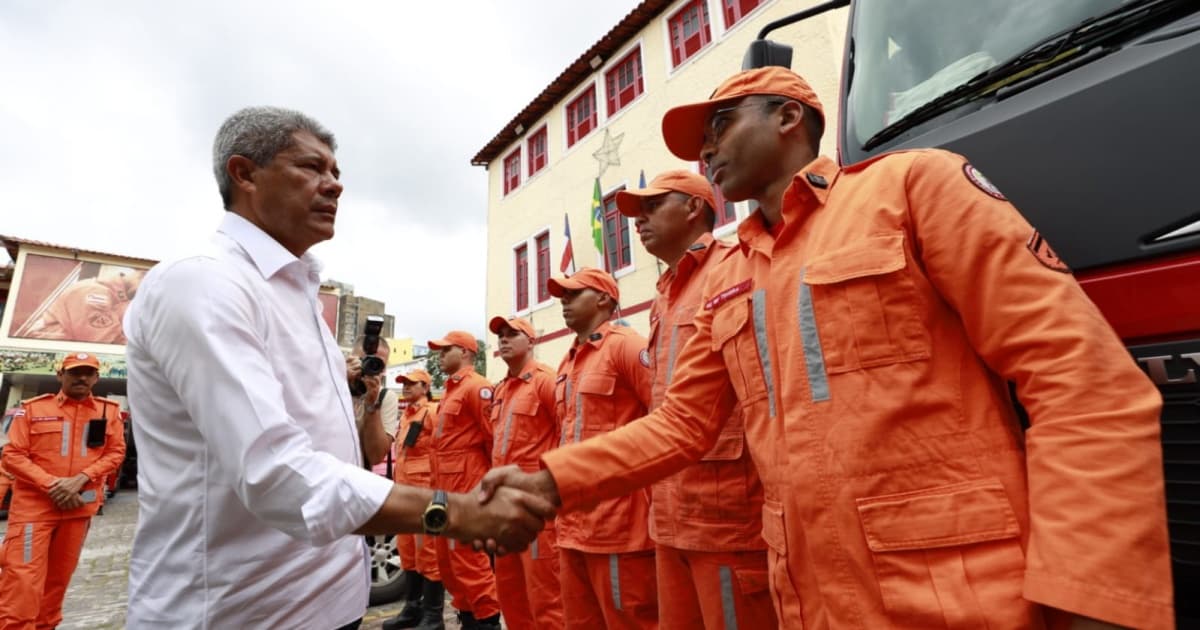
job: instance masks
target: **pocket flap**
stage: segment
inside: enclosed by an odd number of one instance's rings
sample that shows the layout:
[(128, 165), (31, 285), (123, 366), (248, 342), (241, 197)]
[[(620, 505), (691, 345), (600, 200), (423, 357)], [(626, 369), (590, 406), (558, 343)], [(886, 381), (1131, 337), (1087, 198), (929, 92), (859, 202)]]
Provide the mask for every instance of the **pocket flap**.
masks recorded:
[(820, 256), (809, 262), (804, 275), (804, 283), (812, 285), (833, 284), (856, 278), (888, 274), (902, 269), (907, 265), (903, 248), (904, 234), (892, 235), (869, 237)]
[(609, 374), (590, 374), (582, 377), (579, 386), (579, 392), (584, 394), (605, 395), (611, 395), (615, 388), (616, 376)]
[(454, 400), (444, 401), (439, 408), (439, 412), (448, 415), (457, 415), (461, 413), (462, 409), (462, 401), (457, 399)]
[(733, 461), (739, 459), (742, 454), (744, 446), (744, 433), (741, 429), (731, 430), (726, 429), (722, 432), (713, 448), (706, 454), (702, 457), (701, 461)]
[(514, 414), (532, 416), (537, 414), (540, 405), (536, 397), (532, 396), (524, 396), (512, 402), (512, 410)]
[(1018, 522), (1003, 486), (998, 480), (987, 479), (905, 493), (857, 499), (857, 506), (860, 519), (869, 548), (875, 552), (898, 551), (956, 546), (1015, 537), (1020, 533)]
[(712, 329), (712, 350), (717, 351), (738, 333), (747, 323), (749, 316), (748, 297), (734, 300), (718, 307), (713, 314)]
[(463, 457), (455, 455), (440, 457), (436, 459), (434, 466), (438, 474), (448, 474), (463, 473), (465, 469), (465, 462)]
[(63, 425), (62, 421), (44, 421), (40, 422), (32, 423), (30, 427), (30, 435), (54, 433), (61, 433), (63, 429)]
[(762, 537), (765, 543), (779, 555), (786, 556), (787, 546), (782, 505), (776, 501), (766, 500), (762, 508)]

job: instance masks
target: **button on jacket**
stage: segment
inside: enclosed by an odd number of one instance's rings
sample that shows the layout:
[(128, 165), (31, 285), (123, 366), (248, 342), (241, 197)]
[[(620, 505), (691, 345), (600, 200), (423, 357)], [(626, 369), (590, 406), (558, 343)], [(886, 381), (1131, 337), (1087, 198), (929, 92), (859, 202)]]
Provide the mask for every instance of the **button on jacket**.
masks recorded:
[(320, 264), (309, 253), (298, 259), (271, 237), (238, 215), (227, 212), (211, 247), (199, 254), (161, 263), (148, 273), (126, 315), (128, 390), (139, 453), (139, 521), (130, 562), (129, 627), (214, 628), (289, 627), (339, 627), (361, 617), (368, 598), (368, 563), (363, 539), (350, 535), (378, 511), (394, 483), (363, 468), (343, 357), (322, 318), (318, 296)]
[[(1036, 627), (1065, 621), (1043, 605), (1129, 626), (1169, 629), (1173, 622), (1159, 421), (1161, 398), (1073, 278), (1047, 250), (1034, 229), (961, 157), (942, 150), (900, 152), (842, 169), (822, 157), (798, 174), (783, 195), (783, 225), (776, 240), (756, 213), (738, 227), (742, 255), (730, 257), (708, 277), (693, 339), (683, 347), (666, 403), (648, 419), (604, 438), (544, 455), (568, 510), (590, 507), (598, 496), (621, 495), (712, 449), (732, 402), (724, 395), (731, 386), (746, 412), (747, 434), (767, 488), (763, 535), (770, 548), (771, 583), (783, 627), (827, 628)], [(1009, 399), (1006, 382), (1012, 382), (1032, 424), (1023, 431)]]

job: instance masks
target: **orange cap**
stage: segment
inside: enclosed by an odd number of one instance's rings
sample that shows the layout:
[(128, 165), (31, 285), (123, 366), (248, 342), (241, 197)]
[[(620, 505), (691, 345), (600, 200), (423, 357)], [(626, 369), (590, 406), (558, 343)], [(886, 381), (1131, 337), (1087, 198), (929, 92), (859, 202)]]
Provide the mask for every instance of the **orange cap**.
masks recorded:
[(537, 338), (537, 336), (530, 322), (523, 318), (513, 316), (507, 318), (500, 316), (496, 316), (491, 319), (489, 323), (489, 330), (496, 334), (500, 334), (503, 329), (507, 327), (514, 329), (524, 334), (532, 340)]
[(61, 367), (62, 370), (69, 370), (76, 367), (83, 366), (91, 367), (99, 370), (100, 366), (98, 358), (95, 355), (87, 353), (71, 353), (64, 358)]
[(714, 211), (716, 205), (711, 184), (704, 176), (688, 170), (678, 169), (663, 172), (656, 176), (646, 188), (617, 192), (616, 201), (620, 214), (634, 218), (642, 213), (642, 199), (672, 192), (679, 192), (687, 195), (701, 197)]
[(431, 386), (432, 379), (428, 372), (422, 369), (415, 369), (405, 374), (401, 374), (396, 377), (395, 382), (399, 383), (408, 382), (420, 382)]
[(598, 269), (585, 267), (568, 277), (562, 278), (552, 278), (547, 281), (549, 293), (555, 297), (561, 297), (565, 290), (575, 290), (585, 288), (590, 288), (609, 295), (615, 301), (619, 301), (619, 290), (615, 279), (608, 273)]
[(663, 118), (662, 129), (664, 140), (670, 151), (679, 158), (690, 161), (698, 160), (704, 139), (705, 129), (712, 112), (723, 104), (752, 95), (775, 95), (798, 101), (814, 109), (824, 119), (823, 106), (810, 86), (803, 78), (789, 69), (777, 65), (745, 71), (735, 74), (720, 85), (706, 101), (675, 107), (667, 111)]
[(474, 352), (478, 351), (477, 341), (473, 335), (465, 331), (455, 330), (448, 333), (441, 339), (428, 341), (428, 347), (433, 350), (439, 350), (446, 347), (457, 346)]

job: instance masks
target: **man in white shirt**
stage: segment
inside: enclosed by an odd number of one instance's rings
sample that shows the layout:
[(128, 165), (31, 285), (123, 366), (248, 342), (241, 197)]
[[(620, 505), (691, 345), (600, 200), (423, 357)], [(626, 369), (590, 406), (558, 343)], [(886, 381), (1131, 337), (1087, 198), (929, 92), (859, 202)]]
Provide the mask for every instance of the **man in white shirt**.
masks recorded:
[(130, 562), (128, 628), (356, 628), (369, 599), (368, 559), (362, 538), (350, 534), (439, 533), (459, 539), (505, 536), (518, 549), (532, 540), (553, 508), (530, 495), (510, 494), (499, 508), (479, 505), (477, 498), (396, 484), (363, 468), (343, 358), (319, 313), (319, 263), (306, 250), (332, 236), (341, 188), (333, 135), (303, 113), (275, 108), (247, 108), (232, 115), (219, 130), (212, 149), (214, 170), (227, 213), (210, 247), (203, 252), (160, 263), (146, 277), (126, 315), (128, 389), (139, 452), (139, 520)]

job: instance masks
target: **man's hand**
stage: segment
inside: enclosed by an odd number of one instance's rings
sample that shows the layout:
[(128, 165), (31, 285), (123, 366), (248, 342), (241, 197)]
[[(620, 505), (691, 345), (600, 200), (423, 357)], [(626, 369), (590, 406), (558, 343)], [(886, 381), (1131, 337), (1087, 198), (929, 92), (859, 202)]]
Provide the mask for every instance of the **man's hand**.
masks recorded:
[(450, 519), (446, 535), (462, 542), (475, 543), (477, 549), (482, 547), (482, 541), (488, 541), (491, 549), (500, 554), (524, 550), (544, 528), (545, 521), (554, 517), (555, 511), (552, 504), (536, 496), (511, 488), (497, 488), (489, 497), (487, 504), (479, 503), (471, 494), (450, 494), (448, 509)]
[(81, 473), (72, 477), (56, 479), (47, 491), (48, 495), (58, 508), (64, 510), (75, 509), (84, 505), (79, 493), (89, 480), (87, 476)]
[(561, 505), (561, 500), (558, 493), (557, 486), (551, 474), (546, 470), (542, 470), (535, 473), (527, 473), (523, 471), (516, 465), (508, 465), (491, 469), (483, 478), (479, 484), (478, 495), (480, 503), (487, 504), (495, 494), (499, 488), (504, 487), (516, 488), (539, 497), (557, 507)]
[(352, 383), (361, 376), (361, 361), (359, 357), (353, 356), (348, 356), (345, 360), (347, 372), (347, 382)]
[(370, 405), (374, 406), (379, 397), (382, 386), (382, 379), (381, 375), (374, 375), (372, 376), (362, 376), (361, 379), (366, 387), (365, 401)]

